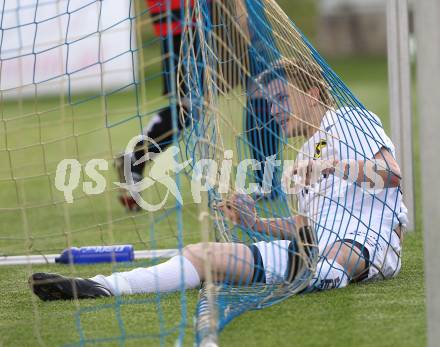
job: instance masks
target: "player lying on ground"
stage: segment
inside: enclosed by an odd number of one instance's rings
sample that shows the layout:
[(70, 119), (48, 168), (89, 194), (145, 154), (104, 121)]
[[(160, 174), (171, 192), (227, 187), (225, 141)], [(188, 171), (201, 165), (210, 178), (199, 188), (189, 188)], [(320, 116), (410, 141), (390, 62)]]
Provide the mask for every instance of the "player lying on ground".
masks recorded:
[[(297, 160), (298, 167), (301, 160), (314, 162), (330, 158), (336, 167), (341, 166), (342, 174), (331, 168), (319, 173), (319, 184), (312, 187), (310, 168), (306, 173), (306, 185), (298, 194), (299, 204), (307, 217), (298, 215), (287, 218), (260, 218), (256, 212), (254, 202), (250, 197), (238, 195), (223, 203), (220, 207), (231, 221), (258, 232), (270, 235), (275, 240), (270, 242), (258, 242), (249, 246), (238, 243), (202, 243), (185, 246), (182, 253), (161, 264), (147, 268), (141, 267), (125, 272), (118, 272), (108, 276), (98, 275), (90, 279), (68, 278), (56, 274), (36, 273), (31, 276), (30, 284), (35, 294), (44, 300), (100, 297), (104, 296), (175, 291), (182, 289), (198, 288), (205, 279), (205, 254), (211, 266), (213, 279), (217, 282), (224, 282), (245, 285), (256, 282), (275, 283), (286, 281), (293, 257), (289, 255), (298, 233), (310, 219), (317, 234), (320, 256), (314, 276), (309, 285), (310, 291), (344, 287), (350, 282), (393, 277), (401, 270), (401, 225), (407, 219), (400, 189), (400, 169), (394, 158), (394, 146), (383, 130), (377, 117), (364, 110), (351, 108), (334, 109), (330, 94), (319, 69), (303, 62), (282, 61), (269, 71), (260, 76), (259, 81), (272, 103), (271, 113), (287, 137), (304, 136), (307, 140), (300, 150)], [(364, 183), (370, 181), (363, 173), (363, 168), (374, 159), (382, 159), (385, 164), (372, 166), (376, 175), (382, 179), (384, 189), (370, 192), (363, 188)], [(349, 164), (343, 164), (345, 159), (356, 159)]]

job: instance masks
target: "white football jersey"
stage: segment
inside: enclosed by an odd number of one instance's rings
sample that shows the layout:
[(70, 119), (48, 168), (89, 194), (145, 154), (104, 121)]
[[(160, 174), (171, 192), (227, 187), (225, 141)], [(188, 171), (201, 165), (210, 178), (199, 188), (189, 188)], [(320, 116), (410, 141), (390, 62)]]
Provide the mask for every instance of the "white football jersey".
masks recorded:
[[(407, 220), (405, 207), (402, 202), (402, 194), (399, 188), (370, 189), (342, 178), (342, 174), (332, 174), (327, 177), (321, 176), (319, 180), (314, 184), (301, 190), (299, 194), (300, 209), (308, 214), (314, 223), (319, 242), (320, 253), (335, 241), (346, 239), (354, 240), (367, 247), (370, 254), (370, 260), (375, 263), (374, 258), (377, 250), (381, 255), (392, 242), (393, 230), (399, 223), (403, 223)], [(395, 158), (395, 148), (389, 137), (385, 133), (378, 117), (371, 112), (357, 108), (342, 108), (336, 111), (330, 110), (324, 116), (319, 129), (302, 147), (296, 160), (325, 160), (330, 159), (364, 161), (371, 159), (384, 147), (388, 149)], [(356, 170), (352, 165), (349, 170)]]

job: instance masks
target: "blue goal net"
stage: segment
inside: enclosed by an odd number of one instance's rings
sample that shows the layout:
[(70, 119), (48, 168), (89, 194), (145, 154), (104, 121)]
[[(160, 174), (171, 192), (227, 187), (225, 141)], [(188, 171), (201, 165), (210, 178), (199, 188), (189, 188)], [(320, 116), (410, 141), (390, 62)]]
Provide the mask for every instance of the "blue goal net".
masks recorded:
[[(249, 245), (254, 252), (254, 273), (252, 279), (230, 280), (245, 259), (238, 253), (229, 260), (229, 276), (205, 285), (201, 291), (197, 314), (196, 337), (199, 344), (215, 341), (216, 335), (231, 319), (250, 309), (259, 309), (278, 302), (298, 293), (342, 287), (351, 282), (392, 277), (400, 271), (400, 235), (406, 216), (399, 184), (400, 172), (394, 165), (394, 145), (385, 133), (380, 119), (363, 105), (327, 64), (302, 33), (275, 2), (270, 0), (212, 1), (199, 0), (188, 10), (179, 65), (179, 92), (180, 116), (188, 121), (191, 126), (183, 133), (186, 150), (194, 164), (194, 168), (207, 177), (205, 186), (212, 222), (206, 239), (227, 243)], [(224, 170), (231, 172), (236, 181), (222, 181)], [(292, 266), (295, 275), (288, 277)], [(299, 225), (305, 220), (306, 227)]]

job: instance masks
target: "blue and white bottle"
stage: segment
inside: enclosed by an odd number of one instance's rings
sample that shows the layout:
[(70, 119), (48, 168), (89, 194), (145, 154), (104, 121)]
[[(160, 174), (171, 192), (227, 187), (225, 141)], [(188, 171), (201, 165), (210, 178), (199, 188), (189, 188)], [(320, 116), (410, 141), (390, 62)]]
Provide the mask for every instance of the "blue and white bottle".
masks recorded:
[(115, 245), (111, 246), (102, 246), (72, 247), (64, 250), (59, 257), (55, 258), (55, 263), (70, 264), (68, 263), (79, 264), (89, 264), (113, 262), (128, 262), (134, 260), (134, 249), (132, 245)]

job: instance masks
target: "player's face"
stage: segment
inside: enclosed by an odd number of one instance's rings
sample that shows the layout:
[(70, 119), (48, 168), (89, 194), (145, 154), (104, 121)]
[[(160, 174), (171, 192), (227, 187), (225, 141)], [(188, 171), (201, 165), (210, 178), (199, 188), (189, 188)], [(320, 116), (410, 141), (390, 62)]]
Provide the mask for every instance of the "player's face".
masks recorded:
[(268, 86), (269, 95), (271, 106), (271, 113), (275, 120), (280, 126), (285, 136), (290, 137), (305, 135), (307, 126), (308, 119), (313, 112), (312, 107), (311, 96), (307, 93), (303, 92), (294, 86), (281, 80), (273, 80)]

